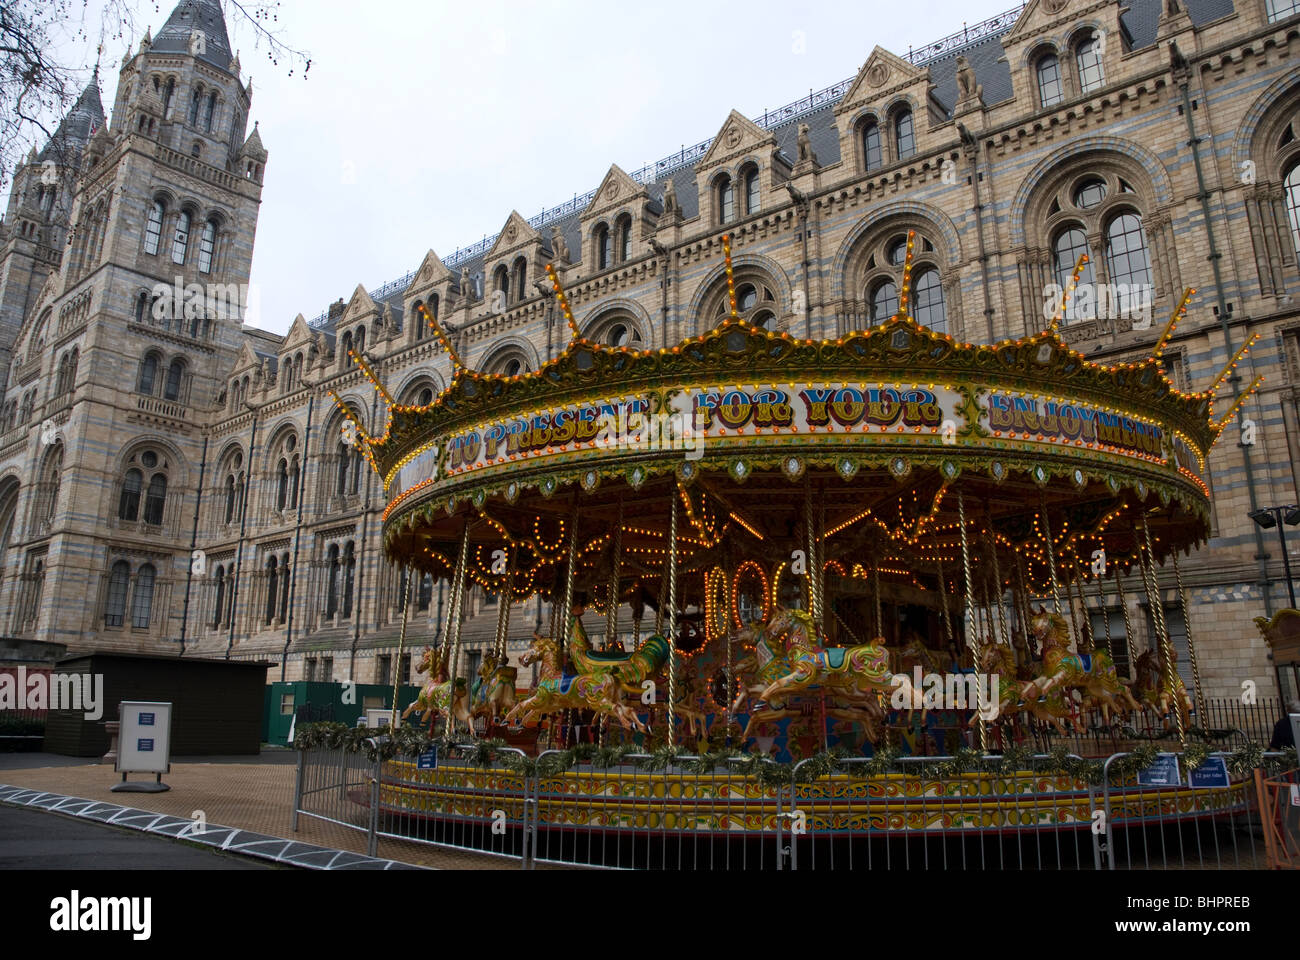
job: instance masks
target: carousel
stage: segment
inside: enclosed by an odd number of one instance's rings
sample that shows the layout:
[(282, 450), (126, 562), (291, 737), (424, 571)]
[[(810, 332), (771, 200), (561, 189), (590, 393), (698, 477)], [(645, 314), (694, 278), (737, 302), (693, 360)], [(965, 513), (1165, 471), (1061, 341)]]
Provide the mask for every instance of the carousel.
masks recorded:
[[(1250, 344), (1200, 393), (1181, 393), (1166, 376), (1160, 357), (1193, 294), (1188, 290), (1147, 360), (1111, 367), (1090, 362), (1060, 339), (1057, 319), (1038, 335), (990, 345), (963, 344), (918, 324), (909, 312), (910, 237), (899, 313), (886, 323), (829, 340), (806, 340), (747, 324), (736, 313), (729, 238), (723, 244), (733, 315), (715, 329), (669, 348), (641, 352), (583, 340), (556, 272), (549, 276), (573, 337), (563, 354), (536, 372), (504, 378), (468, 370), (431, 313), (419, 310), (451, 356), (456, 375), (428, 407), (398, 406), (361, 357), (355, 358), (389, 407), (383, 436), (348, 428), (385, 486), (384, 548), (392, 564), (451, 583), (449, 623), (439, 648), (425, 648), (420, 668), (429, 684), (408, 712), (442, 720), (446, 737), (475, 736), (475, 718), (546, 748), (571, 744), (575, 737), (653, 745), (723, 745), (795, 761), (829, 749), (864, 757), (886, 745), (906, 753), (1004, 750), (1047, 728), (1064, 733), (1146, 711), (1185, 744), (1200, 712), (1178, 674), (1161, 601), (1152, 603), (1154, 638), (1126, 677), (1117, 672), (1106, 627), (1094, 632), (1088, 601), (1159, 596), (1157, 569), (1172, 570), (1209, 536), (1208, 454), (1255, 386), (1222, 411), (1215, 396)], [(466, 677), (460, 630), (466, 591), (474, 584), (501, 598), (496, 641), (476, 677)], [(1026, 775), (1011, 792), (1035, 794), (1056, 821), (1088, 822), (1087, 795), (1069, 778)], [(507, 662), (511, 607), (538, 610), (535, 637), (517, 666)], [(1003, 821), (982, 786), (935, 783), (923, 797), (984, 797), (976, 824), (994, 829)], [(448, 814), (456, 803), (394, 790), (388, 803)], [(752, 788), (761, 829), (765, 790)], [(1200, 677), (1188, 623), (1192, 672)], [(519, 682), (537, 663), (532, 688)], [(554, 818), (570, 817), (557, 798)]]

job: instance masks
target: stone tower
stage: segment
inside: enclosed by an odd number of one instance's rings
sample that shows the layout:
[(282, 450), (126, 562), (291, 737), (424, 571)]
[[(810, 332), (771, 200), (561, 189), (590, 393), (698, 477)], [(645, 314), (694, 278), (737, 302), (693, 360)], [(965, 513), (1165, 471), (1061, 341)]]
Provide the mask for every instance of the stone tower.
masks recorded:
[[(0, 561), (4, 572), (0, 633), (103, 649), (164, 649), (180, 631), (181, 599), (191, 567), (193, 518), (205, 453), (202, 423), (223, 393), (222, 383), (243, 342), (240, 334), (267, 154), (257, 130), (246, 136), (252, 89), (242, 81), (217, 0), (183, 0), (160, 29), (122, 62), (111, 126), (105, 123), (94, 83), (63, 125), (77, 149), (77, 171), (63, 228), (36, 219), (30, 185), (42, 168), (39, 157), (21, 170), (8, 225), (8, 257), (19, 250), (33, 265), (11, 270), (0, 294), (3, 324), (11, 324), (10, 305), (22, 324), (14, 333), (0, 452), (0, 515), (15, 495), (18, 505), (0, 532)], [(47, 277), (38, 278), (41, 239), (12, 237), (29, 223), (63, 241), (48, 258)]]

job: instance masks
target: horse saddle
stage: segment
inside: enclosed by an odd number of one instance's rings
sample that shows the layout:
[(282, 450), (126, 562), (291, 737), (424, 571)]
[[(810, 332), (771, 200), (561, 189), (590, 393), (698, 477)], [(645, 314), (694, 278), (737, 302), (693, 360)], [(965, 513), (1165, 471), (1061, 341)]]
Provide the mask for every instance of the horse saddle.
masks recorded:
[(1080, 666), (1081, 671), (1085, 673), (1091, 673), (1093, 665), (1093, 657), (1091, 654), (1079, 653), (1076, 658)]
[(826, 667), (831, 670), (842, 670), (846, 662), (847, 648), (828, 648), (823, 651), (823, 655), (825, 659)]
[(630, 658), (630, 654), (623, 652), (600, 652), (590, 651), (585, 654), (586, 658), (594, 662), (603, 663), (614, 665), (620, 665), (629, 662)]

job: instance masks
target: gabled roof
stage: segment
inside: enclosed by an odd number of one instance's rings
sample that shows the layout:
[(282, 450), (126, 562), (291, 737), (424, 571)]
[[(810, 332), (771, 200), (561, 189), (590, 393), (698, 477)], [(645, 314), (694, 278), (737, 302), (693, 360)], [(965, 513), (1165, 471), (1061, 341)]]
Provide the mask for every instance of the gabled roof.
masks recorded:
[(232, 55), (226, 24), (221, 5), (217, 0), (181, 0), (153, 40), (151, 50), (160, 53), (192, 53), (192, 39), (196, 31), (202, 34), (202, 52), (196, 54), (197, 58), (224, 71), (229, 71)]

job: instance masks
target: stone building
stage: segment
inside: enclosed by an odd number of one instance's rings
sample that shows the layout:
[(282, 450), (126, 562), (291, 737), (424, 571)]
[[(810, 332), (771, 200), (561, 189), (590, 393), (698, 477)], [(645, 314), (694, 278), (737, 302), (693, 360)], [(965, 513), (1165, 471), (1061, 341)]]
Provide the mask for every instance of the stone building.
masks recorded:
[[(1252, 619), (1288, 604), (1278, 545), (1249, 519), (1252, 509), (1295, 503), (1300, 453), (1300, 314), (1291, 292), (1300, 288), (1300, 67), (1300, 2), (1284, 0), (1041, 0), (904, 56), (876, 47), (853, 78), (758, 119), (730, 113), (714, 138), (630, 175), (615, 165), (592, 194), (528, 220), (511, 211), (496, 237), (441, 259), (431, 250), (414, 272), (371, 293), (360, 287), (314, 321), (298, 316), (284, 338), (244, 326), (222, 308), (248, 276), (267, 153), (256, 130), (246, 135), (250, 101), (214, 0), (189, 0), (123, 64), (111, 125), (92, 86), (64, 125), (81, 170), (65, 214), (39, 190), (40, 156), (19, 169), (0, 245), (0, 348), (8, 352), (0, 458), (0, 629), (16, 637), (90, 648), (270, 659), (286, 677), (386, 682), (409, 668), (396, 660), (403, 580), (381, 557), (382, 486), (344, 439), (332, 390), (373, 430), (384, 408), (347, 353), (363, 352), (400, 403), (427, 403), (451, 380), (450, 362), (415, 312), (427, 304), (472, 368), (509, 375), (538, 368), (565, 348), (569, 332), (544, 277), (547, 262), (558, 265), (584, 336), (658, 349), (713, 326), (727, 309), (720, 237), (733, 234), (740, 311), (753, 322), (816, 338), (855, 330), (896, 311), (901, 275), (900, 239), (912, 228), (920, 238), (913, 311), (921, 322), (969, 342), (1018, 338), (1045, 326), (1045, 309), (1083, 251), (1093, 260), (1063, 333), (1088, 358), (1113, 362), (1146, 357), (1186, 286), (1200, 290), (1165, 357), (1176, 384), (1202, 390), (1253, 332), (1262, 336), (1228, 391), (1268, 378), (1212, 455), (1213, 541), (1181, 569), (1207, 694), (1235, 697), (1246, 680), (1271, 693), (1279, 682)], [(1091, 616), (1138, 647), (1150, 644), (1150, 615), (1133, 590), (1126, 618), (1113, 595)], [(443, 593), (429, 581), (416, 585), (412, 643), (429, 641), (443, 629)], [(465, 636), (472, 652), (495, 628), (493, 597), (474, 595)], [(1162, 584), (1174, 640), (1185, 647), (1186, 627), (1172, 574)], [(511, 614), (518, 639), (549, 615), (535, 602)], [(195, 308), (189, 294), (154, 299), (179, 283), (204, 291)]]

